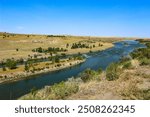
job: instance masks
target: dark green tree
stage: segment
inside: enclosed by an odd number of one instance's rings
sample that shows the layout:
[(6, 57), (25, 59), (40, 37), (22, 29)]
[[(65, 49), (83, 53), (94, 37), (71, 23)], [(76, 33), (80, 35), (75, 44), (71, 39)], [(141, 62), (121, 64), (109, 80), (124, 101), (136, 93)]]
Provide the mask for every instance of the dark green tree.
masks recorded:
[(8, 67), (10, 69), (16, 69), (17, 64), (15, 60), (11, 59), (7, 59), (6, 63), (6, 67)]

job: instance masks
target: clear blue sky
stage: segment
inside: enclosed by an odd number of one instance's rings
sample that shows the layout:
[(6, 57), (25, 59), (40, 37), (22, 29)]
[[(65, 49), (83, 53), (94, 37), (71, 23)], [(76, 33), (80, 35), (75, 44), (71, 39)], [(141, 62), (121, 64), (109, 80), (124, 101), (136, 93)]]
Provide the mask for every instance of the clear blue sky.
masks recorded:
[(0, 32), (28, 33), (45, 34), (63, 34), (74, 35), (109, 36), (125, 36), (132, 37), (150, 37), (150, 0), (0, 0)]

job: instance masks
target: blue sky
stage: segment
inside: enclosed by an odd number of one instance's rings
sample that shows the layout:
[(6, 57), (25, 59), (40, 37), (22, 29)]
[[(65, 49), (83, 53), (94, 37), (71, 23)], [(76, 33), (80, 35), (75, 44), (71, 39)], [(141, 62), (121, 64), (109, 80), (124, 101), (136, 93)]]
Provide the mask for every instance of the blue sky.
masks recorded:
[(120, 36), (125, 37), (123, 36), (134, 37), (150, 37), (150, 0), (0, 0), (0, 32), (28, 33), (43, 34), (66, 34), (71, 35), (104, 36)]

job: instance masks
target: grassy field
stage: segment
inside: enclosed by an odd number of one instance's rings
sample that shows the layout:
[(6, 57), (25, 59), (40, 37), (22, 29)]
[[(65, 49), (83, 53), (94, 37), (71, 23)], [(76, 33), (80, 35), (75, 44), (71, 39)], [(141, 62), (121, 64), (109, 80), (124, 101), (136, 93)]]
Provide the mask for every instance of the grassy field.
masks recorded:
[[(112, 42), (119, 41), (127, 39), (128, 38), (120, 38), (111, 37), (109, 38), (95, 37), (71, 36), (60, 36), (44, 35), (18, 34), (4, 33), (0, 33), (0, 48), (1, 46), (0, 53), (0, 61), (4, 59), (13, 58), (17, 59), (22, 58), (28, 58), (29, 54), (31, 56), (38, 53), (32, 52), (33, 49), (40, 47), (45, 48), (52, 47), (56, 47), (65, 48), (69, 51), (65, 52), (67, 54), (75, 54), (80, 52), (81, 53), (86, 53), (90, 51), (90, 50), (93, 51), (101, 50), (112, 47), (113, 46)], [(74, 43), (79, 43), (77, 42), (85, 43), (91, 46), (95, 45), (95, 47), (93, 48), (74, 49), (69, 48), (71, 47), (66, 48), (66, 43), (70, 45)], [(104, 45), (101, 47), (97, 46), (100, 44)], [(42, 53), (42, 56), (46, 56), (46, 55)], [(17, 50), (19, 51), (16, 51)]]

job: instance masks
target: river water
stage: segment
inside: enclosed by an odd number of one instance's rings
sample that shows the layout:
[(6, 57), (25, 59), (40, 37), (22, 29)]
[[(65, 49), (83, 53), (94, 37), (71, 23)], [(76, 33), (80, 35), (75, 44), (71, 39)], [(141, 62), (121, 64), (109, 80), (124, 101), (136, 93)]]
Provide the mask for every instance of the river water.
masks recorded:
[(33, 78), (24, 79), (19, 81), (2, 84), (0, 86), (0, 98), (1, 100), (5, 99), (7, 100), (12, 99), (16, 99), (30, 92), (32, 88), (40, 89), (45, 87), (47, 85), (53, 85), (54, 83), (58, 83), (67, 79), (73, 76), (76, 76), (83, 71), (88, 68), (90, 68), (96, 70), (100, 68), (100, 67), (105, 70), (107, 66), (113, 62), (115, 62), (119, 61), (122, 56), (126, 56), (135, 49), (145, 47), (145, 46), (141, 44), (137, 41), (122, 41), (124, 42), (120, 42), (114, 43), (115, 46), (106, 50), (100, 51), (101, 52), (92, 53), (87, 55), (88, 57), (86, 61), (85, 62), (70, 68), (68, 68), (61, 70), (49, 73), (33, 76)]

